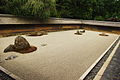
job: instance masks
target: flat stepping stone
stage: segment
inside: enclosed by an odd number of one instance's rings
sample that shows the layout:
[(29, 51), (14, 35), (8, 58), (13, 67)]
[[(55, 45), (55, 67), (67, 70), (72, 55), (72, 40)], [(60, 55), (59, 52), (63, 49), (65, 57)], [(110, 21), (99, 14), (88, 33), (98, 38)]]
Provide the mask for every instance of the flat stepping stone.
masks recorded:
[(41, 46), (46, 46), (48, 44), (41, 44)]

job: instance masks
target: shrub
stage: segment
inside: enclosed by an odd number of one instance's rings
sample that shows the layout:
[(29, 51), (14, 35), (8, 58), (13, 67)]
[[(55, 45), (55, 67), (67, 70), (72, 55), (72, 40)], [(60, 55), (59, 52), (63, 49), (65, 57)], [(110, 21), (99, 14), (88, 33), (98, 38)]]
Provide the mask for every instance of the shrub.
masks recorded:
[(50, 14), (53, 9), (54, 11), (55, 7), (55, 0), (6, 0), (6, 4), (3, 6), (1, 7), (5, 7), (4, 10), (6, 12), (17, 15), (21, 16), (25, 16), (32, 17), (30, 16), (35, 17), (39, 17), (40, 19), (44, 19), (48, 18), (51, 14)]
[(101, 16), (97, 16), (93, 19), (96, 20), (103, 20), (105, 19)]

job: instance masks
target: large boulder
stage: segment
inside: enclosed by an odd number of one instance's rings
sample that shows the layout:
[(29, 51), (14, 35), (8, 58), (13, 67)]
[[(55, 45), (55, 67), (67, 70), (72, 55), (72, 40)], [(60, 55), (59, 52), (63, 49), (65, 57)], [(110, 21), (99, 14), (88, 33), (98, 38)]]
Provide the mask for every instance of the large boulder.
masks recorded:
[(33, 46), (30, 46), (30, 45), (27, 40), (23, 37), (21, 36), (19, 36), (15, 38), (15, 40), (14, 45), (10, 45), (3, 51), (5, 52), (16, 51), (14, 52), (27, 53), (32, 52), (36, 50), (37, 50), (37, 48)]
[(16, 37), (14, 44), (15, 48), (15, 49), (19, 51), (20, 50), (22, 50), (30, 48), (30, 44), (28, 42), (24, 37), (20, 36)]

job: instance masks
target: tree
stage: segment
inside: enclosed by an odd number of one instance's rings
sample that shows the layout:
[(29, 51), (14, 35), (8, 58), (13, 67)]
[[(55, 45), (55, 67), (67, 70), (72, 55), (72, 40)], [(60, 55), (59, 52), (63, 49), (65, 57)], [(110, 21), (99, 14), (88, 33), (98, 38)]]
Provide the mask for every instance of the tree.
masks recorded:
[(36, 17), (41, 19), (45, 19), (50, 17), (51, 16), (57, 17), (70, 18), (88, 19), (92, 19), (103, 20), (107, 18), (113, 17), (117, 17), (120, 18), (120, 0), (0, 0), (0, 12), (9, 13), (21, 16), (29, 16)]
[(4, 6), (5, 12), (6, 12), (17, 15), (21, 16), (38, 17), (41, 19), (45, 19), (49, 17), (51, 15), (51, 11), (54, 10), (55, 10), (55, 0), (5, 0), (7, 1), (5, 5)]
[(0, 0), (0, 13), (6, 13), (5, 10), (5, 6), (3, 5), (6, 5), (7, 1), (8, 0)]
[(63, 17), (77, 18), (86, 19), (91, 19), (92, 17), (92, 13), (93, 9), (90, 7), (92, 7), (91, 2), (92, 4), (92, 0), (57, 0), (56, 3), (57, 1), (56, 5), (57, 4), (56, 8), (58, 12), (59, 15)]
[(120, 16), (120, 0), (57, 0), (56, 3), (57, 1), (56, 6), (57, 4), (56, 8), (58, 13), (58, 17), (64, 17), (73, 18), (88, 19), (92, 19), (103, 20), (110, 17), (120, 17), (119, 14)]

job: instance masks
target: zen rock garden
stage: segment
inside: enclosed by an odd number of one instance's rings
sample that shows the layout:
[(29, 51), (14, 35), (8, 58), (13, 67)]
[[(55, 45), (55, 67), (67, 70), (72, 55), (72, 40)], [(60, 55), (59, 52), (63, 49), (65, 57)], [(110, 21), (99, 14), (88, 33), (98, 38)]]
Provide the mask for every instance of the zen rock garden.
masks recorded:
[(19, 36), (15, 38), (15, 40), (14, 44), (10, 44), (4, 51), (5, 53), (8, 52), (13, 52), (11, 51), (22, 53), (27, 53), (32, 52), (38, 49), (36, 48), (38, 47), (32, 46), (31, 46), (27, 40), (23, 37), (21, 36)]

